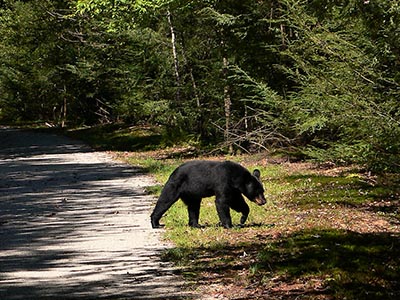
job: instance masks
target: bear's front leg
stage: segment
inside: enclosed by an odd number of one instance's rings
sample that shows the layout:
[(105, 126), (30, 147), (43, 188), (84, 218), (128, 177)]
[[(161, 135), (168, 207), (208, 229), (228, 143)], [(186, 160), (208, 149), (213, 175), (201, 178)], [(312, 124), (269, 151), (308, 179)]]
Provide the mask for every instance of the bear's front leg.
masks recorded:
[(240, 227), (244, 227), (244, 225), (248, 217), (250, 211), (249, 206), (248, 206), (240, 192), (241, 191), (237, 191), (237, 193), (232, 196), (230, 204), (230, 207), (234, 210), (242, 214), (239, 225)]
[(179, 196), (179, 194), (177, 186), (173, 183), (171, 183), (170, 179), (164, 187), (159, 198), (153, 211), (151, 215), (151, 222), (152, 228), (160, 228), (164, 226), (159, 223), (160, 220), (164, 213), (178, 200)]
[(244, 227), (244, 225), (248, 217), (248, 214), (242, 214), (240, 221), (239, 227), (240, 225), (240, 227)]
[(224, 199), (225, 198), (217, 198), (216, 201), (216, 205), (217, 211), (220, 221), (221, 225), (225, 228), (232, 228), (232, 223), (229, 206)]

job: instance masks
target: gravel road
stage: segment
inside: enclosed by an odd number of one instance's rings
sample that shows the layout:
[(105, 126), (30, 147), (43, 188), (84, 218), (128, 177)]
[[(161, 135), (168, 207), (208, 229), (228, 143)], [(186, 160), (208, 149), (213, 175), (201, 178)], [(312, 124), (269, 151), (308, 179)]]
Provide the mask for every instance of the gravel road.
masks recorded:
[(160, 241), (160, 230), (150, 229), (149, 211), (155, 199), (144, 192), (145, 187), (153, 184), (152, 179), (135, 168), (112, 160), (106, 153), (96, 152), (76, 141), (55, 135), (4, 128), (0, 128), (0, 300), (53, 299), (179, 299), (193, 297), (182, 291), (184, 283), (178, 276), (174, 275), (171, 266), (160, 261), (160, 254), (168, 245)]

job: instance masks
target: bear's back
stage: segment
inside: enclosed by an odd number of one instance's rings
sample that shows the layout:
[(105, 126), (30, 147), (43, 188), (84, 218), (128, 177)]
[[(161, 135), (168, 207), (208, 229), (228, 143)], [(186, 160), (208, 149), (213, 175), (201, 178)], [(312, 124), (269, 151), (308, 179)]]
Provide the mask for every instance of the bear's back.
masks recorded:
[(199, 160), (193, 160), (195, 161), (190, 161), (183, 164), (178, 167), (175, 171), (179, 174), (188, 174), (193, 175), (197, 174), (206, 175), (210, 175), (216, 173), (218, 173), (214, 175), (224, 176), (226, 174), (230, 174), (230, 176), (238, 174), (239, 176), (243, 174), (243, 172), (248, 172), (245, 168), (238, 164), (234, 162), (228, 161), (221, 161)]
[(180, 181), (186, 180), (195, 181), (201, 181), (214, 180), (217, 174), (222, 175), (221, 172), (222, 172), (220, 168), (222, 163), (217, 161), (211, 161), (203, 160), (205, 161), (198, 160), (190, 161), (183, 164), (177, 168), (174, 172), (177, 179), (178, 177)]
[(251, 174), (245, 168), (238, 164), (230, 161), (223, 161), (193, 160), (195, 161), (190, 161), (183, 164), (176, 169), (171, 176), (175, 180), (182, 183), (183, 182), (206, 184), (210, 186), (218, 184), (220, 186), (226, 184), (230, 184), (233, 182), (241, 182)]

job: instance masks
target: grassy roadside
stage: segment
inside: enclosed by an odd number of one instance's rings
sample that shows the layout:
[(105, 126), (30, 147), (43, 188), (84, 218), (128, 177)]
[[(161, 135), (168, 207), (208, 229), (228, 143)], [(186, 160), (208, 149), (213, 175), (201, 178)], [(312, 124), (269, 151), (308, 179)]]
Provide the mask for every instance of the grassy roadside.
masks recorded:
[[(399, 212), (400, 194), (400, 179), (398, 175), (372, 176), (353, 168), (323, 168), (307, 163), (269, 163), (267, 158), (260, 155), (256, 157), (245, 156), (228, 158), (238, 161), (250, 169), (260, 168), (268, 202), (263, 208), (249, 202), (251, 210), (247, 226), (241, 229), (226, 230), (217, 226), (218, 220), (213, 199), (205, 199), (202, 204), (200, 221), (205, 227), (201, 229), (188, 229), (186, 207), (180, 202), (175, 204), (162, 220), (166, 225), (166, 238), (172, 240), (176, 247), (165, 253), (164, 258), (175, 262), (184, 276), (204, 295), (212, 299), (397, 299), (400, 295), (400, 258), (397, 253), (400, 246), (400, 216)], [(172, 171), (183, 160), (153, 160), (148, 158), (144, 163), (162, 185)], [(142, 155), (128, 154), (126, 158), (134, 164), (138, 164)], [(233, 223), (239, 223), (239, 215), (233, 212)], [(159, 193), (161, 185), (153, 192)]]
[[(323, 168), (307, 163), (289, 163), (282, 161), (273, 162), (263, 154), (255, 156), (227, 157), (215, 157), (207, 159), (229, 159), (237, 161), (250, 169), (260, 168), (268, 202), (263, 208), (249, 203), (251, 210), (247, 226), (241, 229), (226, 230), (217, 226), (218, 221), (213, 199), (205, 199), (202, 204), (200, 222), (206, 226), (202, 229), (192, 229), (187, 226), (187, 210), (181, 202), (176, 203), (162, 220), (166, 225), (166, 238), (174, 241), (175, 247), (164, 254), (164, 258), (175, 263), (181, 272), (205, 298), (212, 299), (398, 299), (400, 295), (400, 258), (398, 254), (400, 243), (400, 175), (373, 176), (356, 168), (337, 168), (333, 166)], [(155, 176), (159, 184), (150, 190), (157, 195), (172, 171), (194, 149), (187, 147), (159, 150), (160, 143), (147, 138), (151, 131), (142, 132), (124, 128), (113, 134), (100, 132), (93, 135), (93, 130), (73, 134), (76, 139), (83, 133), (84, 139), (93, 138), (99, 148), (109, 150), (120, 150), (116, 155), (134, 165), (140, 166)], [(233, 222), (237, 224), (240, 216), (233, 214)]]

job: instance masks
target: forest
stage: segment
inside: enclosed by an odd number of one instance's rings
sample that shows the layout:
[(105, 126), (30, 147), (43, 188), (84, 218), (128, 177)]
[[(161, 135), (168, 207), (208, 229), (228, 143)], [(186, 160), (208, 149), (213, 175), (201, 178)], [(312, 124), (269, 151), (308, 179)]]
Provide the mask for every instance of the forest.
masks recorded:
[(193, 140), (203, 145), (223, 145), (227, 151), (261, 151), (279, 148), (294, 151), (303, 157), (340, 164), (359, 164), (375, 172), (400, 172), (400, 2), (389, 0), (206, 0), (202, 1), (166, 0), (1, 0), (0, 8), (0, 124), (39, 122), (61, 127), (91, 126), (101, 124), (120, 124), (163, 127), (171, 139), (178, 137)]

